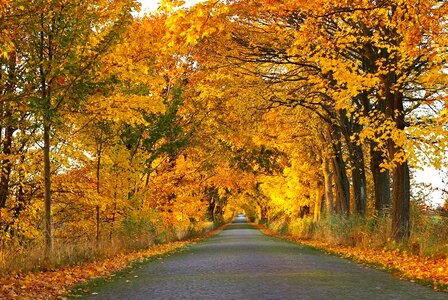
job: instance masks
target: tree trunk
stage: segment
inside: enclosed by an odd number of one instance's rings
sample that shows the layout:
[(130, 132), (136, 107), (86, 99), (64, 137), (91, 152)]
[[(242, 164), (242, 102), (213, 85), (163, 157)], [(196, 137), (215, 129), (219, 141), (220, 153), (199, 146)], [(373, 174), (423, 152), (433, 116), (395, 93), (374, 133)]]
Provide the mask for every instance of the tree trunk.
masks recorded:
[(324, 204), (325, 198), (324, 193), (324, 189), (321, 183), (319, 183), (317, 188), (315, 204), (313, 218), (315, 223), (316, 222), (320, 220)]
[(350, 215), (350, 186), (346, 171), (346, 166), (345, 162), (343, 158), (342, 149), (342, 144), (340, 140), (340, 134), (334, 125), (330, 133), (333, 148), (334, 156), (332, 160), (332, 164), (336, 189), (336, 199), (335, 212), (339, 214)]
[[(4, 101), (2, 98), (0, 109), (4, 123), (4, 137), (1, 136), (2, 129), (0, 126), (0, 141), (3, 141), (2, 153), (4, 154), (4, 158), (0, 166), (0, 208), (6, 207), (6, 203), (10, 193), (10, 178), (12, 167), (12, 165), (10, 157), (12, 153), (12, 146), (13, 136), (16, 129), (14, 125), (12, 112), (8, 100)], [(16, 86), (15, 82), (16, 80), (16, 53), (14, 50), (7, 54), (9, 55), (7, 71), (8, 69), (8, 79), (4, 93), (8, 96), (14, 95)]]
[[(374, 184), (375, 202), (375, 210), (378, 215), (382, 215), (389, 210), (391, 204), (390, 185), (390, 175), (389, 170), (382, 170), (381, 165), (388, 158), (381, 149), (378, 149), (378, 143), (374, 139), (370, 141), (370, 171), (371, 169)], [(386, 101), (378, 101), (377, 102), (374, 112), (376, 116), (380, 118), (386, 114)], [(372, 106), (367, 96), (363, 98), (364, 114), (369, 115), (372, 111)], [(374, 73), (375, 69), (374, 65), (368, 60), (364, 58), (363, 63), (367, 71)], [(375, 139), (380, 139), (379, 133), (375, 133)]]
[(329, 158), (322, 158), (322, 170), (324, 177), (325, 200), (325, 206), (327, 215), (329, 216), (333, 215), (334, 211), (334, 205), (333, 186), (332, 188), (333, 182), (333, 175), (331, 171), (330, 166)]
[(322, 192), (320, 187), (317, 188), (315, 202), (313, 214), (313, 221), (316, 222), (320, 220), (321, 214), (321, 204)]
[(394, 169), (393, 174), (392, 197), (393, 200), (392, 205), (392, 231), (393, 237), (396, 241), (400, 241), (407, 240), (410, 235), (410, 183), (409, 168), (407, 162), (405, 162), (400, 164)]
[(223, 209), (220, 205), (216, 205), (215, 207), (214, 216), (214, 221), (215, 225), (219, 226), (220, 225), (223, 223)]
[(352, 178), (353, 190), (353, 197), (355, 213), (365, 218), (366, 211), (367, 201), (367, 192), (366, 194), (367, 186), (364, 158), (362, 146), (354, 144), (353, 142), (350, 142), (349, 147), (348, 145), (351, 165)]
[(207, 213), (210, 221), (214, 222), (215, 218), (215, 208), (216, 204), (215, 201), (209, 201), (209, 203)]
[[(407, 160), (398, 160), (392, 168), (392, 236), (395, 241), (403, 241), (408, 239), (410, 235), (410, 178)], [(395, 90), (400, 90), (395, 86), (398, 81), (397, 76), (393, 73), (391, 73), (382, 78), (383, 88), (383, 92), (386, 102), (386, 118), (393, 121), (396, 128), (390, 130), (404, 131), (405, 127), (405, 119), (403, 102), (404, 98), (402, 93)], [(389, 160), (393, 161), (399, 156), (404, 156), (402, 146), (397, 144), (391, 136), (388, 141)]]
[(51, 172), (50, 149), (50, 133), (51, 127), (47, 119), (44, 125), (44, 145), (43, 149), (44, 155), (44, 175), (45, 213), (45, 254), (46, 258), (49, 258), (52, 252), (52, 237), (51, 214), (51, 207), (52, 203), (51, 190)]
[(389, 209), (391, 204), (390, 185), (390, 178), (389, 171), (385, 170), (381, 171), (381, 167), (380, 166), (383, 161), (383, 155), (381, 151), (375, 150), (376, 146), (374, 142), (371, 142), (370, 151), (371, 158), (370, 167), (372, 174), (374, 183), (375, 201), (375, 208), (376, 212), (380, 215), (384, 213)]
[[(17, 200), (17, 204), (13, 215), (15, 220), (16, 219), (17, 219), (22, 211), (26, 206), (25, 199), (25, 192), (24, 187), (25, 177), (23, 168), (19, 168), (18, 175), (18, 181)], [(25, 161), (25, 157), (22, 153), (20, 163), (23, 165)]]
[[(392, 232), (394, 240), (399, 241), (403, 241), (408, 239), (410, 235), (410, 178), (409, 169), (407, 161), (397, 163), (392, 172)], [(395, 111), (399, 111), (401, 113), (395, 113), (397, 128), (399, 130), (404, 130), (404, 118), (402, 98), (398, 102), (395, 96)], [(395, 154), (405, 151), (396, 144), (394, 140), (390, 139), (389, 142), (389, 151), (392, 159), (397, 155)]]
[[(52, 237), (51, 214), (52, 199), (51, 194), (51, 162), (50, 157), (51, 143), (50, 139), (51, 127), (51, 91), (47, 81), (47, 70), (45, 70), (44, 63), (46, 61), (51, 63), (53, 59), (52, 48), (52, 40), (50, 34), (47, 38), (44, 33), (45, 27), (44, 14), (41, 12), (40, 19), (41, 23), (39, 57), (40, 61), (39, 66), (39, 70), (42, 107), (43, 134), (44, 144), (43, 148), (44, 164), (44, 192), (45, 214), (45, 256), (47, 259), (51, 256), (53, 244)], [(47, 49), (48, 53), (45, 53), (45, 48)]]
[(348, 149), (349, 157), (351, 168), (353, 193), (354, 211), (357, 214), (364, 217), (366, 212), (367, 197), (366, 190), (366, 179), (364, 157), (362, 146), (356, 144), (356, 142), (352, 141), (352, 134), (361, 132), (362, 128), (357, 122), (356, 120), (350, 120), (347, 118), (347, 114), (345, 110), (339, 110), (339, 116), (341, 131)]
[(113, 234), (115, 221), (116, 217), (117, 209), (117, 196), (118, 182), (118, 178), (116, 178), (115, 182), (114, 193), (113, 210), (111, 223), (109, 237), (109, 241), (112, 241)]
[(367, 199), (366, 186), (366, 177), (364, 168), (360, 169), (357, 165), (351, 168), (352, 174), (353, 194), (353, 198), (355, 206), (355, 213), (365, 218), (366, 210)]
[(260, 224), (267, 224), (268, 222), (267, 213), (267, 209), (266, 205), (262, 204), (259, 203), (260, 213)]
[[(100, 136), (100, 139), (97, 151), (97, 156), (96, 177), (97, 183), (96, 187), (97, 191), (97, 195), (100, 196), (100, 186), (101, 188), (100, 181), (101, 162), (102, 152), (102, 146), (103, 146), (102, 142), (102, 138)], [(99, 247), (100, 239), (100, 207), (98, 203), (96, 206), (96, 245), (97, 249)]]
[[(1, 166), (0, 187), (0, 208), (4, 208), (6, 205), (7, 199), (9, 195), (10, 189), (10, 178), (12, 167), (10, 156), (12, 153), (11, 149), (12, 145), (12, 141), (15, 130), (11, 125), (7, 125), (5, 129), (5, 134), (2, 151), (5, 156), (2, 162)], [(10, 119), (11, 113), (7, 110), (5, 119)]]

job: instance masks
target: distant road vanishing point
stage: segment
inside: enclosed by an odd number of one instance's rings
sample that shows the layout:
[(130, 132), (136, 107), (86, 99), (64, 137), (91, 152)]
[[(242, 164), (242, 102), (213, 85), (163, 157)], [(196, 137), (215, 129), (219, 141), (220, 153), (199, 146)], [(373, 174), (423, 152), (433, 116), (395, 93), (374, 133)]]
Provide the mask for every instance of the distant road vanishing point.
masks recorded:
[(266, 236), (247, 222), (245, 216), (239, 215), (231, 225), (217, 235), (192, 246), (186, 250), (145, 264), (116, 279), (93, 288), (83, 299), (364, 299), (448, 299), (447, 294), (437, 292), (425, 287), (395, 278), (390, 274), (377, 270), (366, 268), (338, 257), (327, 255), (308, 247), (299, 245), (274, 237)]

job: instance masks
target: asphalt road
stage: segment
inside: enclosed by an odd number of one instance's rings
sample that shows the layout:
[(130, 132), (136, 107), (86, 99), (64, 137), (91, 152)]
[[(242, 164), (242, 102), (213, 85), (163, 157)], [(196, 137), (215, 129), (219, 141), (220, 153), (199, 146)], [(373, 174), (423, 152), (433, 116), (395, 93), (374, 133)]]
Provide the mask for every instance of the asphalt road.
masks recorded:
[(219, 234), (195, 245), (182, 252), (161, 258), (136, 268), (121, 277), (92, 288), (89, 295), (85, 295), (81, 299), (366, 299), (448, 299), (448, 294), (435, 292), (429, 288), (398, 279), (387, 273), (363, 267), (338, 257), (327, 255), (315, 250), (273, 237), (266, 236), (246, 222), (244, 217), (240, 217)]

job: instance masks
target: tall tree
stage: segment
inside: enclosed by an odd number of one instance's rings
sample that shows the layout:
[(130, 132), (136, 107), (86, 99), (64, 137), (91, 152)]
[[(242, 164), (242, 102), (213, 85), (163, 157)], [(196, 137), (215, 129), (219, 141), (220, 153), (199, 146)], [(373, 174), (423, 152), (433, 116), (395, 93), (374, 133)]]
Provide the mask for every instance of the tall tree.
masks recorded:
[(51, 150), (52, 146), (51, 139), (60, 114), (65, 111), (78, 110), (82, 102), (88, 94), (92, 93), (92, 84), (95, 80), (95, 74), (100, 57), (106, 54), (117, 41), (119, 34), (126, 28), (126, 24), (131, 20), (131, 11), (136, 4), (129, 0), (106, 2), (77, 1), (67, 2), (56, 0), (52, 1), (38, 1), (24, 7), (30, 17), (19, 21), (28, 42), (25, 49), (16, 49), (27, 54), (27, 68), (35, 71), (35, 96), (29, 99), (29, 104), (38, 117), (42, 128), (45, 202), (45, 226), (46, 254), (50, 254), (52, 246), (51, 203)]

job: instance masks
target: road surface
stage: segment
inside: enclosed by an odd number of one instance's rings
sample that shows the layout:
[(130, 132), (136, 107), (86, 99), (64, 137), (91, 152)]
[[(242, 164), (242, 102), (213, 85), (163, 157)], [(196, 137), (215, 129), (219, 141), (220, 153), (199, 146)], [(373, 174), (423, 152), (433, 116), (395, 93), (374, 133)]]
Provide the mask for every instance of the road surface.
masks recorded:
[(190, 247), (184, 251), (149, 262), (110, 282), (103, 283), (91, 289), (89, 295), (84, 295), (81, 299), (295, 299), (448, 299), (448, 294), (435, 292), (429, 288), (398, 279), (387, 273), (377, 270), (366, 268), (338, 257), (324, 254), (316, 250), (277, 238), (264, 235), (245, 221), (244, 217), (240, 216), (235, 221), (219, 234)]

